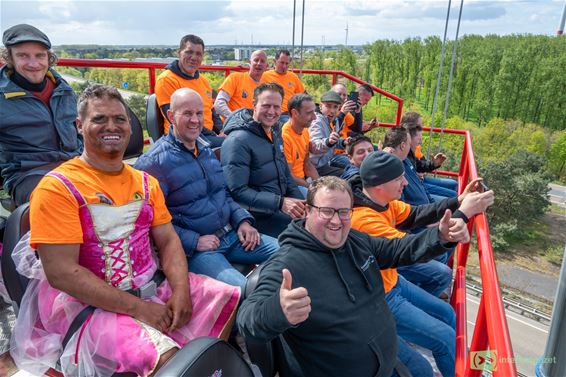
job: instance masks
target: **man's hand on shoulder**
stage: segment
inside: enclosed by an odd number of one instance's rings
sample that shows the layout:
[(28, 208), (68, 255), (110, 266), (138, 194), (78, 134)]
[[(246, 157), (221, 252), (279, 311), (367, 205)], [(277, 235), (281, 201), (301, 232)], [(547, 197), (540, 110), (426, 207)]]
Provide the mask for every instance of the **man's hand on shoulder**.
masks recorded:
[(450, 210), (447, 209), (444, 214), (438, 225), (439, 229), (439, 234), (441, 241), (446, 242), (455, 242), (468, 243), (470, 240), (470, 236), (468, 231), (467, 226), (464, 220), (460, 218), (451, 218), (452, 214)]
[(283, 278), (279, 292), (280, 304), (287, 321), (293, 325), (299, 324), (305, 321), (308, 317), (311, 310), (311, 301), (306, 288), (302, 287), (292, 289), (292, 276), (289, 270), (283, 268), (282, 272)]
[(260, 235), (258, 231), (246, 221), (242, 221), (239, 226), (237, 232), (238, 237), (241, 243), (241, 244), (245, 251), (250, 251), (254, 250), (256, 246), (260, 244), (261, 238), (260, 240)]
[(280, 210), (293, 218), (300, 218), (304, 217), (305, 211), (305, 201), (301, 199), (291, 198), (285, 197), (283, 200), (283, 204)]
[(220, 245), (220, 240), (214, 235), (205, 235), (199, 237), (196, 249), (199, 252), (213, 251), (218, 249)]

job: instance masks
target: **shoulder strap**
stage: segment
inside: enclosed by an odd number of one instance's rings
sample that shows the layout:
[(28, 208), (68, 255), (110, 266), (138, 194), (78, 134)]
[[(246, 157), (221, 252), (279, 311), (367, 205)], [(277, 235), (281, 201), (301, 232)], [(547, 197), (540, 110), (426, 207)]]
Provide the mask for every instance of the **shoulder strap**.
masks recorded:
[(77, 201), (80, 207), (81, 207), (87, 204), (85, 199), (84, 199), (82, 195), (69, 179), (64, 175), (60, 173), (55, 171), (52, 171), (46, 174), (49, 176), (51, 176), (59, 180), (69, 191), (75, 198)]

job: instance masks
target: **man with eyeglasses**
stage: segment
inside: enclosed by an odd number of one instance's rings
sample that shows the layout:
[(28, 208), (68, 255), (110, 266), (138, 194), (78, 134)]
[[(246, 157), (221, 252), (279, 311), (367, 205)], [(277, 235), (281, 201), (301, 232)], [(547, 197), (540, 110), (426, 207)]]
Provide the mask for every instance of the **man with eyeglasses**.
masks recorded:
[(236, 321), (243, 336), (262, 341), (269, 341), (279, 335), (286, 350), (279, 372), (281, 376), (391, 376), (406, 368), (397, 361), (398, 344), (394, 320), (384, 299), (383, 282), (377, 269), (385, 268), (425, 261), (445, 252), (457, 242), (468, 242), (470, 238), (464, 220), (451, 217), (451, 211), (446, 211), (438, 226), (430, 228), (419, 234), (391, 240), (373, 237), (351, 229), (350, 219), (353, 202), (353, 195), (348, 183), (336, 177), (328, 176), (314, 181), (308, 190), (306, 218), (294, 220), (279, 238), (281, 249), (268, 260), (261, 271), (256, 290), (243, 302)]

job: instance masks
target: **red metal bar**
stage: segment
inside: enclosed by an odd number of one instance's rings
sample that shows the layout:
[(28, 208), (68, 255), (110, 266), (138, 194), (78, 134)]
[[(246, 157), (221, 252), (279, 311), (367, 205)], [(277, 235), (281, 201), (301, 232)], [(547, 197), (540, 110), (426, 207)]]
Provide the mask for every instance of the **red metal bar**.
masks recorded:
[[(470, 355), (474, 358), (474, 352), (481, 351), (486, 351), (488, 344), (488, 336), (486, 330), (486, 317), (484, 301), (484, 296), (482, 295), (481, 297), (475, 324), (474, 331), (470, 347)], [(468, 370), (468, 377), (480, 377), (482, 374), (482, 369), (477, 368), (477, 364), (476, 360), (474, 360), (473, 364), (476, 368)], [(473, 366), (471, 361), (470, 366)]]
[[(87, 67), (120, 68), (145, 69), (163, 69), (168, 63), (137, 61), (117, 60), (95, 59), (82, 59), (60, 58), (57, 65), (64, 66)], [(293, 72), (307, 74), (332, 75), (332, 81), (334, 85), (337, 81), (338, 74), (358, 84), (369, 84), (374, 91), (398, 103), (395, 126), (399, 124), (402, 114), (403, 100), (399, 97), (382, 89), (370, 84), (359, 78), (342, 71), (336, 70), (302, 69), (292, 69)], [(199, 70), (206, 71), (223, 71), (227, 77), (231, 72), (237, 72), (248, 71), (250, 68), (243, 66), (217, 66), (205, 65), (198, 68)], [(152, 76), (150, 73), (149, 82), (149, 92), (153, 93), (155, 74), (155, 70)]]
[(456, 376), (462, 377), (466, 377), (466, 373), (468, 364), (467, 331), (466, 295), (466, 288), (465, 267), (457, 267), (454, 283), (454, 289), (452, 296), (453, 306), (455, 310), (457, 319), (456, 324)]
[(155, 85), (156, 81), (155, 74), (155, 68), (150, 68), (148, 69), (149, 81), (149, 93), (152, 94), (155, 92)]

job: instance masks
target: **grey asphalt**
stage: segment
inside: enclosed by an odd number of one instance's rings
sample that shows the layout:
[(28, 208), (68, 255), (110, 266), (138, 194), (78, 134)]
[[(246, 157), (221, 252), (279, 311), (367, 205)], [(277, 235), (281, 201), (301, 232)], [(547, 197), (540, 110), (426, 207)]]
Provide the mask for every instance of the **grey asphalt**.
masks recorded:
[(549, 186), (550, 189), (549, 194), (549, 198), (551, 202), (557, 204), (562, 207), (566, 207), (566, 187), (556, 184), (550, 183)]
[(553, 301), (555, 297), (558, 284), (558, 278), (540, 273), (527, 270), (523, 268), (515, 266), (509, 263), (498, 261), (496, 265), (497, 270), (500, 283), (507, 287), (524, 292), (536, 297), (540, 297), (548, 301)]

